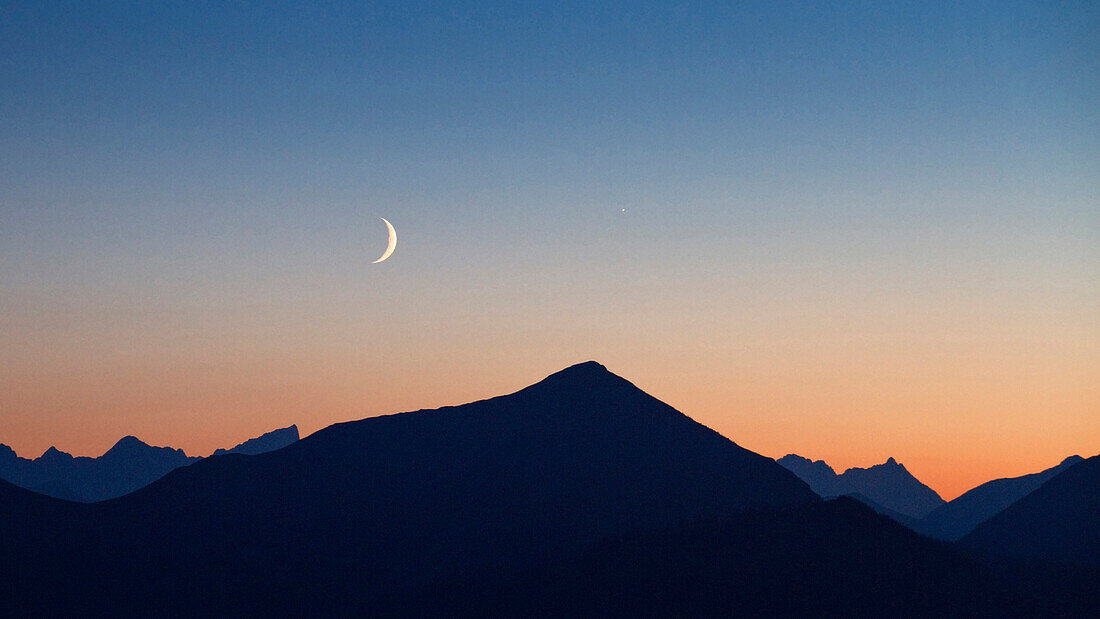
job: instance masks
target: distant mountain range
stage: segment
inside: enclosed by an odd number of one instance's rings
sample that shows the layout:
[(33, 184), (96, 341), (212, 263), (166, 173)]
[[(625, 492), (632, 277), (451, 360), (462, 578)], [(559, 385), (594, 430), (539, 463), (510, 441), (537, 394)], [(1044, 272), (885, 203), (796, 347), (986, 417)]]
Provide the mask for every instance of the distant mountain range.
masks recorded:
[(845, 495), (856, 495), (865, 498), (872, 507), (880, 506), (885, 510), (891, 511), (910, 519), (918, 520), (945, 503), (937, 493), (910, 474), (906, 468), (891, 457), (885, 463), (866, 468), (850, 468), (839, 475), (824, 461), (813, 461), (795, 454), (789, 454), (776, 461), (807, 482), (817, 495), (827, 498)]
[[(892, 458), (883, 464), (864, 469), (853, 468), (838, 476), (825, 461), (815, 461), (791, 453), (776, 461), (807, 482), (821, 497), (848, 496), (916, 531), (940, 539), (951, 541), (960, 540), (979, 524), (997, 514), (1035, 490), (1058, 474), (1083, 460), (1080, 456), (1070, 456), (1056, 466), (1038, 473), (987, 482), (946, 503)], [(935, 502), (938, 506), (928, 510)], [(925, 512), (923, 518), (916, 515)]]
[[(1100, 572), (1095, 546), (1097, 459), (1072, 464), (956, 545), (922, 536), (846, 496), (824, 501), (791, 471), (702, 426), (592, 361), (565, 369), (513, 394), (467, 404), (336, 424), (278, 450), (257, 455), (225, 454), (181, 466), (148, 486), (114, 500), (88, 504), (57, 500), (0, 481), (0, 616), (74, 615), (109, 609), (111, 614), (456, 616), (604, 615), (873, 616), (1097, 616), (1100, 604), (1088, 586)], [(855, 475), (862, 489), (921, 510), (920, 494), (884, 490), (885, 480), (905, 479), (892, 459), (869, 475)], [(1001, 560), (1002, 549), (1042, 561), (1010, 563)], [(1067, 549), (1073, 536), (1082, 540), (1083, 550)], [(1034, 531), (1038, 542), (1011, 542)]]
[(1047, 481), (1063, 471), (1083, 460), (1080, 456), (1074, 455), (1065, 459), (1058, 465), (1042, 472), (1011, 478), (993, 480), (980, 485), (934, 510), (916, 525), (917, 530), (934, 537), (952, 541), (960, 539), (982, 523), (1037, 489)]
[[(171, 471), (198, 461), (203, 458), (189, 456), (181, 449), (150, 446), (132, 435), (121, 439), (110, 449), (99, 457), (76, 457), (51, 447), (40, 457), (33, 459), (20, 458), (8, 445), (0, 444), (0, 478), (16, 485), (51, 497), (80, 502), (94, 502), (122, 496), (148, 485)], [(297, 427), (293, 426), (276, 430), (245, 442), (229, 450), (219, 449), (214, 455), (233, 453), (255, 454), (282, 448), (299, 439)]]
[(299, 440), (299, 432), (295, 424), (288, 427), (274, 430), (255, 438), (250, 439), (230, 449), (216, 449), (212, 455), (216, 456), (231, 454), (256, 455), (280, 449)]

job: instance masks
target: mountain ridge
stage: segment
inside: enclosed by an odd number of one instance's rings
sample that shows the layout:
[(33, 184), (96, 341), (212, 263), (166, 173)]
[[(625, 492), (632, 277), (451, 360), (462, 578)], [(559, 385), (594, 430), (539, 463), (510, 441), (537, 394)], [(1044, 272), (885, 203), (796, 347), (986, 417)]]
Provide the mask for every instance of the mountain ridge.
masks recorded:
[(808, 483), (815, 492), (824, 498), (845, 495), (860, 495), (871, 500), (873, 504), (917, 521), (945, 502), (936, 492), (912, 475), (904, 466), (890, 456), (885, 462), (867, 468), (851, 467), (838, 475), (832, 467), (822, 460), (814, 461), (796, 454), (788, 454), (776, 461)]
[[(767, 457), (750, 452), (597, 365), (569, 368), (513, 393), (458, 406), (381, 416), (329, 426), (280, 450), (254, 456), (232, 454), (206, 459), (176, 470), (130, 495), (86, 506), (87, 517), (66, 525), (62, 539), (81, 540), (70, 547), (17, 557), (33, 565), (40, 554), (80, 557), (73, 565), (106, 562), (119, 567), (109, 577), (76, 573), (68, 577), (79, 582), (79, 597), (217, 603), (215, 592), (246, 574), (263, 576), (227, 596), (262, 591), (247, 604), (270, 604), (287, 597), (328, 608), (359, 607), (360, 601), (463, 574), (477, 574), (517, 568), (573, 553), (610, 535), (749, 511), (814, 505), (821, 502), (805, 483)], [(25, 570), (27, 579), (66, 573), (47, 561)], [(317, 598), (334, 587), (339, 596)]]
[(295, 423), (290, 426), (269, 431), (258, 437), (249, 439), (229, 449), (217, 449), (210, 455), (219, 456), (234, 453), (249, 455), (256, 455), (282, 448), (300, 439), (299, 431)]
[[(148, 485), (175, 469), (201, 461), (202, 457), (187, 455), (182, 449), (149, 445), (135, 436), (128, 435), (121, 438), (101, 455), (96, 457), (74, 456), (51, 445), (42, 455), (32, 459), (22, 458), (9, 446), (0, 443), (0, 478), (23, 488), (60, 499), (82, 502), (95, 502), (122, 496)], [(259, 453), (284, 446), (298, 437), (297, 427), (292, 425), (244, 442), (228, 451), (239, 450), (243, 453)]]
[(916, 530), (936, 538), (951, 541), (959, 540), (979, 525), (1037, 489), (1047, 481), (1066, 469), (1084, 460), (1080, 455), (1072, 455), (1063, 459), (1058, 465), (1039, 472), (1010, 478), (994, 479), (977, 486), (932, 511), (916, 524)]
[(1038, 560), (1092, 567), (1100, 576), (1100, 454), (1072, 464), (1046, 481), (1040, 486), (976, 527), (959, 541), (962, 545), (993, 555), (998, 555), (1019, 559)]
[(0, 610), (27, 615), (73, 614), (80, 609), (107, 607), (120, 614), (139, 614), (158, 607), (183, 615), (234, 614), (517, 615), (542, 614), (631, 614), (855, 616), (1045, 615), (1097, 606), (1086, 594), (1074, 593), (1090, 574), (1068, 582), (1057, 578), (1062, 572), (1022, 571), (1014, 582), (952, 545), (917, 534), (848, 497), (823, 501), (791, 471), (707, 428), (602, 368), (584, 366), (565, 370), (513, 393), (466, 404), (334, 424), (282, 449), (253, 456), (229, 454), (203, 459), (124, 497), (89, 505), (55, 500), (0, 482), (0, 574)]

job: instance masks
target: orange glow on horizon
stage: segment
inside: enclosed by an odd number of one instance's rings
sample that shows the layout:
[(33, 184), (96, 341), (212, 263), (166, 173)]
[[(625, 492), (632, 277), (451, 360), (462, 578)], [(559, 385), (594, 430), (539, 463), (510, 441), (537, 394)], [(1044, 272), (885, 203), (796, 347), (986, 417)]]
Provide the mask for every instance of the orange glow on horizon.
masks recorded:
[[(893, 457), (947, 500), (990, 479), (1028, 474), (1053, 466), (1069, 455), (1092, 456), (1100, 426), (1088, 409), (1089, 397), (1065, 398), (1057, 403), (1062, 411), (1076, 412), (1076, 421), (1053, 426), (1039, 416), (1029, 419), (1027, 403), (1013, 402), (1013, 393), (994, 398), (977, 386), (954, 385), (916, 398), (891, 382), (858, 391), (840, 388), (846, 383), (873, 385), (874, 368), (839, 368), (813, 377), (805, 368), (787, 367), (782, 376), (744, 365), (725, 374), (708, 373), (685, 364), (683, 375), (662, 375), (636, 360), (632, 363), (605, 363), (609, 369), (744, 447), (776, 459), (788, 453), (826, 461), (839, 473), (851, 466), (867, 467)], [(572, 362), (527, 371), (498, 358), (496, 372), (476, 374), (458, 364), (440, 365), (430, 372), (365, 363), (356, 370), (306, 357), (281, 363), (240, 364), (231, 370), (196, 365), (183, 372), (149, 367), (111, 368), (113, 382), (91, 372), (82, 377), (36, 375), (9, 382), (18, 398), (6, 400), (12, 408), (52, 413), (38, 416), (5, 416), (0, 425), (0, 437), (26, 437), (10, 443), (22, 457), (37, 457), (51, 444), (76, 455), (100, 455), (125, 434), (133, 434), (150, 444), (182, 448), (190, 455), (204, 455), (278, 427), (297, 424), (303, 437), (334, 422), (385, 414), (464, 403), (517, 390)], [(879, 410), (925, 411), (902, 424)], [(981, 410), (996, 410), (1013, 425), (997, 425)], [(803, 385), (797, 393), (785, 388), (792, 379)], [(126, 384), (145, 384), (144, 390), (124, 390)]]

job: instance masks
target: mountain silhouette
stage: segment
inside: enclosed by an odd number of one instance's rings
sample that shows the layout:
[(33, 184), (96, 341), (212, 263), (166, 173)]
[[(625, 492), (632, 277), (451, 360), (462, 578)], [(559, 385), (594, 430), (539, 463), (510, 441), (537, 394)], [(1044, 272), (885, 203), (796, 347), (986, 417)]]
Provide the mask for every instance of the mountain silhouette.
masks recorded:
[(814, 461), (795, 454), (789, 454), (776, 461), (781, 465), (794, 473), (811, 487), (815, 493), (822, 497), (834, 497), (846, 494), (847, 489), (843, 488), (834, 469), (822, 460)]
[(841, 495), (855, 500), (869, 507), (877, 513), (886, 516), (915, 531), (921, 521), (883, 506), (872, 500), (868, 497), (859, 493), (854, 492)]
[(994, 516), (983, 522), (961, 540), (963, 545), (993, 555), (1065, 564), (1089, 566), (1100, 572), (1100, 456), (1094, 456), (1067, 467), (1034, 490)]
[[(10, 447), (0, 444), (0, 478), (21, 487), (56, 498), (81, 502), (95, 502), (122, 496), (150, 484), (176, 468), (196, 462), (202, 458), (189, 456), (181, 449), (150, 446), (134, 436), (125, 436), (100, 457), (75, 457), (52, 446), (41, 456), (32, 460), (19, 457)], [(247, 441), (230, 450), (219, 449), (216, 453), (239, 453), (254, 454), (283, 447), (298, 438), (297, 426), (290, 426)]]
[(104, 454), (96, 458), (74, 456), (51, 447), (41, 457), (31, 460), (20, 458), (8, 446), (0, 446), (0, 477), (17, 485), (59, 498), (87, 502), (101, 501), (130, 493), (155, 481), (174, 469), (195, 462), (200, 458), (188, 457), (182, 450), (165, 447), (153, 447), (132, 436), (128, 436), (121, 439)]
[(824, 461), (813, 461), (795, 454), (789, 454), (776, 461), (797, 475), (811, 487), (820, 497), (827, 498), (844, 495), (857, 495), (869, 500), (870, 504), (885, 513), (893, 512), (904, 516), (903, 523), (918, 520), (944, 503), (943, 499), (933, 490), (918, 480), (891, 457), (885, 463), (866, 468), (850, 468), (839, 475)]
[(234, 453), (249, 455), (256, 455), (279, 449), (299, 440), (299, 433), (296, 424), (288, 427), (274, 430), (255, 438), (250, 439), (230, 449), (217, 449), (212, 455), (223, 455)]
[(801, 508), (746, 513), (608, 539), (577, 556), (536, 569), (490, 580), (460, 579), (411, 599), (428, 599), (437, 606), (413, 607), (417, 615), (512, 616), (618, 616), (883, 617), (989, 616), (1009, 614), (1042, 614), (1043, 604), (1019, 597), (968, 557), (944, 543), (921, 536), (845, 496)]
[(568, 368), (516, 393), (460, 406), (392, 415), (334, 425), (279, 450), (252, 456), (225, 454), (179, 468), (143, 489), (113, 500), (87, 504), (57, 500), (0, 481), (0, 615), (146, 614), (201, 615), (366, 615), (381, 616), (528, 615), (986, 616), (1071, 614), (1094, 616), (1084, 574), (1067, 581), (1056, 572), (1028, 571), (1032, 584), (1006, 577), (979, 559), (985, 555), (914, 533), (847, 497), (824, 502), (791, 472), (702, 426), (593, 362)]
[[(21, 554), (0, 549), (4, 561), (16, 564), (20, 590), (41, 591), (41, 583), (66, 582), (66, 597), (49, 596), (61, 605), (108, 599), (120, 613), (167, 606), (195, 612), (307, 609), (320, 612), (363, 610), (457, 576), (504, 573), (574, 555), (607, 537), (751, 511), (805, 507), (821, 502), (807, 485), (770, 459), (747, 450), (694, 421), (592, 361), (566, 369), (516, 393), (460, 406), (385, 416), (333, 425), (277, 451), (249, 457), (233, 454), (210, 458), (176, 470), (151, 485), (116, 500), (82, 506), (43, 548)], [(21, 524), (9, 537), (29, 528), (50, 529), (39, 517), (12, 518)], [(111, 567), (87, 571), (86, 565)]]
[(1083, 460), (1080, 456), (1073, 455), (1065, 459), (1058, 465), (1041, 472), (1018, 477), (993, 480), (980, 485), (932, 511), (914, 526), (918, 531), (937, 538), (954, 541), (960, 539), (974, 529), (977, 525), (1002, 511), (1015, 502), (1038, 488), (1049, 479)]

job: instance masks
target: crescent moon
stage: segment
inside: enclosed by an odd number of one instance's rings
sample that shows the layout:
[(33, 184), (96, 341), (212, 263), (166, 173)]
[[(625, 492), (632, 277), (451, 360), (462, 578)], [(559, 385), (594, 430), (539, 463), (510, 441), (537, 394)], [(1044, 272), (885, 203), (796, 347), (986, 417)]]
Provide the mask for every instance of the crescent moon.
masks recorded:
[(380, 258), (372, 262), (372, 264), (380, 263), (389, 258), (395, 249), (397, 240), (396, 231), (390, 222), (384, 218), (380, 218), (386, 224), (388, 231), (388, 244), (386, 249)]

